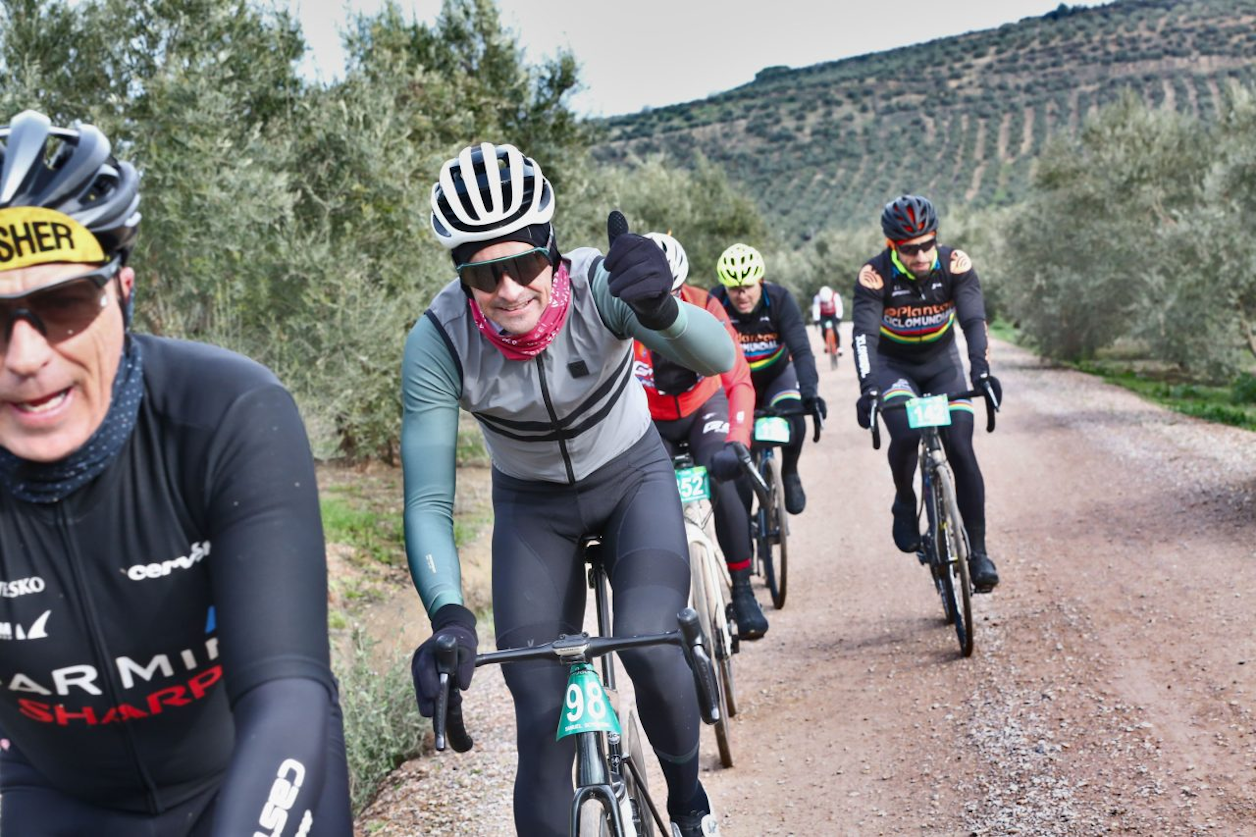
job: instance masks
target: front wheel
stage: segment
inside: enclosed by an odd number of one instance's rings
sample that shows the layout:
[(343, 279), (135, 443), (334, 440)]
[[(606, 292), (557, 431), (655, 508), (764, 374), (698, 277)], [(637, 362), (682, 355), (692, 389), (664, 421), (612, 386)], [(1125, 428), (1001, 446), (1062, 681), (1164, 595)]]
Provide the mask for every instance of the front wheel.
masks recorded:
[(788, 521), (785, 509), (783, 484), (775, 459), (765, 459), (762, 470), (765, 481), (770, 489), (772, 501), (769, 508), (763, 510), (763, 525), (759, 544), (764, 570), (765, 580), (775, 609), (783, 609), (787, 593)]
[(628, 715), (628, 726), (624, 736), (626, 755), (631, 765), (624, 771), (628, 797), (631, 802), (632, 816), (638, 837), (653, 837), (656, 833), (653, 823), (648, 793), (643, 743), (644, 737), (639, 719), (634, 708)]
[(736, 709), (731, 709), (728, 690), (731, 685), (731, 643), (727, 625), (728, 614), (722, 591), (722, 583), (715, 563), (719, 558), (709, 540), (703, 534), (691, 535), (690, 545), (691, 579), (691, 601), (698, 614), (704, 642), (721, 675), (716, 678), (717, 700), (720, 710), (720, 719), (713, 725), (722, 766), (728, 768), (733, 766), (731, 718)]
[(955, 599), (955, 628), (962, 655), (967, 658), (973, 653), (974, 643), (971, 603), (971, 586), (968, 563), (969, 554), (967, 537), (959, 510), (952, 475), (944, 465), (938, 472), (938, 482), (942, 490), (941, 517), (939, 521), (938, 542), (944, 544), (948, 554), (950, 575), (958, 595)]

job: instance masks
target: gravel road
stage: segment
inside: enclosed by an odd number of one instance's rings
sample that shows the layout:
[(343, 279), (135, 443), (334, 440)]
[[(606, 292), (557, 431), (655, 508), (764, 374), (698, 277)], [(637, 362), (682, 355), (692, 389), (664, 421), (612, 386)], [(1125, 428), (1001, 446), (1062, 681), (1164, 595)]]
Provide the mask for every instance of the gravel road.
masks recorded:
[[(736, 658), (741, 712), (735, 720), (736, 768), (719, 770), (711, 733), (704, 738), (703, 779), (722, 819), (724, 837), (760, 835), (1139, 835), (1256, 834), (1256, 615), (1255, 445), (1253, 434), (1176, 415), (1088, 376), (1049, 366), (1017, 347), (996, 342), (994, 365), (1008, 397), (997, 432), (975, 442), (987, 481), (990, 546), (1003, 580), (996, 593), (975, 598), (976, 651), (962, 660), (924, 568), (893, 548), (889, 533), (892, 490), (887, 464), (854, 422), (855, 381), (847, 355), (838, 370), (821, 369), (821, 390), (832, 412), (823, 440), (803, 453), (802, 470), (810, 505), (792, 524), (789, 598), (784, 611), (768, 610), (772, 630)], [(471, 754), (424, 757), (404, 766), (359, 822), (359, 835), (509, 835), (513, 725), (508, 696), (496, 672), (479, 672), (466, 705), (480, 744)]]

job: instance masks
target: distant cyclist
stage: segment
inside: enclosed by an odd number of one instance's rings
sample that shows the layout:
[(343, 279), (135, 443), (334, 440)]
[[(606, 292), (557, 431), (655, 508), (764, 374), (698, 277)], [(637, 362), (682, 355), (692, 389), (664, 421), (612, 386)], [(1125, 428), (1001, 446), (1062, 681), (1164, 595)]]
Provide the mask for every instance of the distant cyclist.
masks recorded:
[[(737, 481), (742, 475), (737, 446), (744, 450), (751, 444), (754, 404), (754, 390), (748, 365), (739, 347), (734, 368), (718, 377), (700, 375), (639, 342), (635, 342), (636, 375), (645, 388), (652, 418), (670, 452), (674, 453), (677, 442), (687, 442), (696, 463), (707, 468), (714, 481), (712, 498), (717, 539), (725, 557), (732, 582), (732, 606), (740, 638), (756, 640), (765, 634), (769, 624), (753, 593), (750, 580), (752, 547), (749, 514), (739, 494)], [(724, 322), (733, 338), (737, 337), (722, 306), (703, 290), (684, 284), (690, 267), (682, 244), (666, 233), (648, 233), (667, 256), (673, 278), (672, 293), (685, 302), (707, 310)]]
[[(668, 259), (650, 238), (620, 231), (622, 216), (612, 213), (612, 242), (606, 257), (590, 247), (561, 253), (552, 223), (556, 196), (538, 164), (513, 146), (480, 143), (445, 163), (431, 193), (431, 228), (450, 254), (458, 276), (438, 293), (407, 339), (403, 367), (402, 455), (405, 489), (405, 539), (411, 574), (432, 622), (433, 634), (413, 655), (413, 673), (420, 710), (431, 716), (437, 687), (434, 647), (440, 635), (452, 636), (459, 645), (458, 686), (470, 686), (478, 641), (475, 616), (464, 606), (452, 518), (460, 405), (479, 422), (493, 463), (493, 611), (498, 648), (525, 647), (582, 631), (587, 588), (580, 546), (583, 536), (599, 535), (614, 595), (614, 634), (624, 636), (676, 630), (676, 614), (687, 604), (690, 576), (686, 538), (673, 467), (650, 418), (646, 396), (633, 377), (633, 339), (705, 375), (717, 375), (733, 366), (735, 349), (724, 327), (706, 311), (674, 299)], [(719, 826), (698, 777), (699, 714), (692, 678), (679, 647), (661, 646), (622, 652), (621, 659), (634, 684), (640, 716), (665, 778), (675, 835), (717, 835)], [(514, 798), (515, 825), (519, 835), (566, 835), (573, 787), (574, 737), (554, 740), (567, 683), (566, 669), (556, 662), (508, 664), (503, 673), (515, 703), (518, 761)]]
[[(886, 204), (880, 220), (888, 247), (861, 267), (854, 289), (853, 317), (855, 364), (862, 392), (856, 408), (859, 425), (868, 428), (873, 401), (968, 390), (955, 338), (956, 321), (964, 329), (973, 389), (988, 385), (1000, 402), (1003, 394), (998, 379), (990, 375), (985, 307), (979, 279), (967, 253), (937, 244), (938, 220), (934, 206), (922, 196), (904, 195)], [(987, 553), (984, 482), (973, 448), (973, 405), (970, 398), (951, 402), (951, 424), (943, 433), (948, 459), (954, 471), (960, 509), (971, 544), (970, 570), (974, 588), (986, 593), (999, 583), (998, 573)], [(915, 552), (919, 546), (917, 501), (914, 488), (920, 434), (909, 427), (904, 411), (881, 412), (891, 436), (888, 457), (897, 493), (892, 507), (894, 543), (904, 552)]]
[(821, 421), (827, 414), (826, 402), (817, 394), (818, 375), (801, 312), (792, 294), (782, 286), (765, 281), (765, 263), (758, 249), (738, 242), (723, 252), (716, 266), (719, 283), (710, 294), (723, 305), (739, 335), (740, 343), (751, 369), (758, 407), (787, 407), (789, 402), (800, 402), (801, 412), (788, 417), (791, 425), (791, 442), (782, 449), (782, 475), (787, 512), (798, 515), (805, 509), (806, 497), (797, 468), (806, 433), (804, 415), (811, 414)]
[(312, 454), (294, 401), (271, 372), (251, 360), (215, 347), (130, 332), (136, 271), (126, 263), (139, 229), (139, 178), (134, 167), (111, 156), (111, 142), (92, 125), (55, 128), (46, 116), (27, 110), (0, 129), (0, 614), (0, 830), (5, 835), (91, 835), (97, 837), (240, 835), (352, 835), (347, 768), (336, 686), (329, 666), (325, 554)]
[(840, 325), (843, 315), (843, 305), (840, 295), (836, 294), (828, 285), (822, 287), (813, 299), (812, 310), (812, 318), (819, 328), (822, 340), (825, 346), (825, 352), (828, 353), (828, 337), (831, 332), (833, 339), (833, 344), (840, 356)]

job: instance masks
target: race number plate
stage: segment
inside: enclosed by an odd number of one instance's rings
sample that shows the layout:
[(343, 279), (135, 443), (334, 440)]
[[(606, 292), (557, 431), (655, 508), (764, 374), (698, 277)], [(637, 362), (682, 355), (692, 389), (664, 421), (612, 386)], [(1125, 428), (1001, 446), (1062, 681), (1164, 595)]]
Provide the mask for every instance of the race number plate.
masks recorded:
[(925, 398), (915, 398), (908, 401), (906, 406), (908, 420), (910, 428), (919, 428), (931, 426), (950, 426), (951, 420), (948, 398), (944, 395)]
[(709, 480), (706, 468), (701, 465), (689, 468), (681, 469), (676, 471), (676, 478), (682, 504), (710, 499)]
[(582, 663), (572, 666), (570, 670), (564, 707), (561, 714), (556, 739), (585, 732), (598, 731), (621, 733), (621, 727), (599, 677), (591, 664)]
[(754, 437), (756, 441), (784, 444), (790, 442), (790, 425), (787, 419), (779, 416), (768, 416), (756, 419), (754, 429)]

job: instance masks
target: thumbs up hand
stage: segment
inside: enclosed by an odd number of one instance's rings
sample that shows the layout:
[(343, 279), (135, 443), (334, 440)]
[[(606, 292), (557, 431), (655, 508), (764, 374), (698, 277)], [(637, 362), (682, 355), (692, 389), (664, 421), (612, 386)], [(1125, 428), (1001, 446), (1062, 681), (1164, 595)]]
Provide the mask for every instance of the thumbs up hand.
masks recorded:
[(658, 245), (649, 238), (629, 232), (627, 219), (616, 209), (609, 214), (607, 222), (609, 248), (604, 264), (610, 274), (609, 289), (612, 295), (621, 299), (632, 309), (641, 324), (651, 330), (663, 330), (674, 323), (678, 314), (678, 303), (671, 293), (673, 278), (666, 256)]

